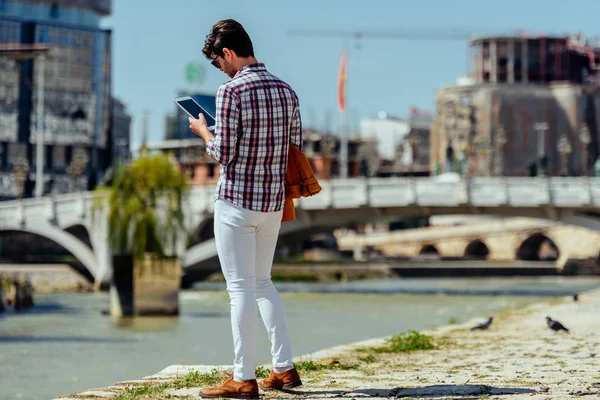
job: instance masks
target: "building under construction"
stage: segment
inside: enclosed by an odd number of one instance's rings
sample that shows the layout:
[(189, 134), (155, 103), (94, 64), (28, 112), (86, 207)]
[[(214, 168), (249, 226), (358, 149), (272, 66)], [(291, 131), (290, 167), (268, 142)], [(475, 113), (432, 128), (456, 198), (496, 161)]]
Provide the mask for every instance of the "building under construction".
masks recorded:
[(600, 155), (600, 44), (577, 37), (530, 37), (518, 35), (479, 37), (471, 40), (471, 72), (468, 77), (459, 79), (456, 85), (442, 89), (437, 95), (437, 116), (432, 126), (430, 160), (432, 171), (455, 171), (467, 176), (587, 175), (592, 173), (594, 164)]

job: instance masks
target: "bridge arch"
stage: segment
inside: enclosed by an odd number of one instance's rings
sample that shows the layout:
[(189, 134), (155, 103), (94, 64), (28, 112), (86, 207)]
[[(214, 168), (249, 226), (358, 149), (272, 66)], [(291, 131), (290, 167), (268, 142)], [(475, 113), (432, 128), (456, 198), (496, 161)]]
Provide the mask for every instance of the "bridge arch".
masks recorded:
[(210, 215), (210, 217), (203, 219), (196, 227), (192, 232), (190, 236), (190, 240), (188, 244), (188, 249), (201, 243), (214, 238), (214, 217)]
[(422, 247), (419, 252), (419, 255), (437, 256), (441, 256), (438, 250), (435, 246), (431, 244), (427, 244)]
[(93, 250), (93, 246), (90, 234), (87, 227), (82, 224), (76, 224), (68, 227), (63, 230), (74, 236), (81, 241), (86, 244), (89, 248)]
[(538, 232), (531, 235), (521, 243), (517, 251), (516, 257), (518, 260), (539, 261), (554, 261), (558, 260), (560, 253), (558, 248), (552, 239), (543, 233)]
[(94, 254), (91, 248), (72, 234), (52, 226), (43, 224), (32, 226), (3, 226), (1, 231), (11, 231), (35, 234), (48, 239), (61, 246), (74, 256), (78, 261), (82, 263), (89, 273), (96, 279), (101, 279), (102, 272)]
[(488, 246), (482, 241), (482, 240), (478, 239), (470, 242), (467, 246), (465, 250), (464, 256), (468, 258), (481, 259), (487, 259), (490, 253)]

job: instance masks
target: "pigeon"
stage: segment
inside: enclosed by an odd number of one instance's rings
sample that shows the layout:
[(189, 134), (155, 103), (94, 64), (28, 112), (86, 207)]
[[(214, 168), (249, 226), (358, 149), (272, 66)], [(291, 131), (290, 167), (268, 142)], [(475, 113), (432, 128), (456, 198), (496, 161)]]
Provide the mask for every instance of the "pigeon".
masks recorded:
[(488, 317), (488, 319), (471, 328), (471, 331), (476, 330), (486, 330), (490, 327), (492, 323), (494, 318), (492, 317)]
[(548, 316), (546, 318), (547, 324), (549, 328), (555, 331), (559, 331), (563, 330), (567, 332), (568, 334), (570, 331), (563, 324), (556, 320), (554, 320)]
[(574, 295), (573, 293), (573, 298), (574, 302), (578, 302), (579, 298), (577, 293), (575, 293)]

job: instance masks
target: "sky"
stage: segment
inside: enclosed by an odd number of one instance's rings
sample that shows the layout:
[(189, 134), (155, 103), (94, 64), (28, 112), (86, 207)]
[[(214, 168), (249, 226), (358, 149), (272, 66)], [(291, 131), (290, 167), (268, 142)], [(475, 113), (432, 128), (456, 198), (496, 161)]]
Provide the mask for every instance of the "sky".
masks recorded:
[[(361, 118), (375, 117), (381, 110), (392, 116), (407, 117), (412, 106), (435, 112), (435, 92), (469, 73), (468, 42), (440, 40), (363, 39), (359, 42), (337, 38), (313, 37), (297, 37), (287, 34), (292, 29), (318, 29), (332, 31), (392, 31), (396, 29), (459, 29), (471, 32), (495, 32), (508, 33), (522, 29), (533, 34), (548, 33), (563, 34), (580, 32), (589, 36), (600, 36), (600, 26), (596, 23), (600, 12), (600, 0), (505, 0), (501, 1), (471, 0), (302, 0), (298, 1), (278, 0), (113, 0), (113, 14), (103, 20), (102, 27), (113, 30), (113, 94), (125, 102), (132, 117), (132, 143), (140, 143), (144, 110), (150, 110), (149, 142), (161, 141), (164, 135), (165, 115), (176, 108), (172, 100), (180, 89), (214, 93), (228, 77), (208, 63), (201, 52), (205, 38), (213, 24), (222, 19), (233, 18), (242, 23), (252, 38), (257, 59), (265, 64), (269, 71), (290, 84), (299, 96), (304, 126), (338, 131), (341, 117), (337, 109), (337, 86), (341, 51), (345, 44), (348, 49), (347, 82), (347, 117), (352, 128), (357, 129)], [(191, 62), (201, 62), (205, 67), (205, 80), (201, 85), (189, 86), (185, 79), (185, 67)]]

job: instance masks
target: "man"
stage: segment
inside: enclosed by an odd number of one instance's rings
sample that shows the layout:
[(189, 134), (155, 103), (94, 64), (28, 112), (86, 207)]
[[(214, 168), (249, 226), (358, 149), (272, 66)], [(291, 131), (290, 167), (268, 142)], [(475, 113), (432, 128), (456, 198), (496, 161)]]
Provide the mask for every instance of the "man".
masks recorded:
[(199, 395), (204, 398), (228, 397), (233, 398), (258, 398), (258, 386), (255, 375), (255, 363), (256, 309), (257, 305), (270, 339), (273, 367), (269, 377), (259, 384), (263, 390), (287, 390), (302, 384), (299, 375), (293, 367), (290, 341), (288, 336), (283, 302), (272, 283), (270, 274), (277, 240), (280, 228), (285, 197), (284, 186), (290, 143), (302, 149), (301, 121), (298, 98), (290, 86), (268, 72), (263, 64), (255, 58), (251, 39), (241, 24), (233, 20), (223, 20), (214, 25), (205, 42), (203, 52), (213, 65), (232, 78), (222, 85), (217, 92), (217, 109), (215, 135), (211, 134), (202, 115), (197, 119), (190, 118), (190, 129), (205, 141), (207, 152), (220, 163), (220, 175), (217, 183), (214, 230), (217, 250), (230, 298), (232, 327), (234, 346), (234, 374), (217, 387), (202, 390)]

